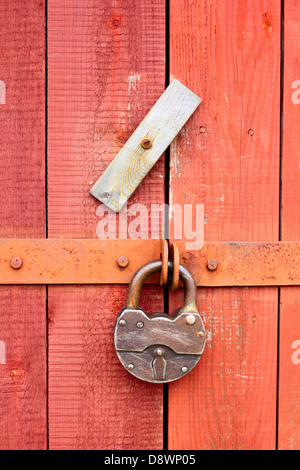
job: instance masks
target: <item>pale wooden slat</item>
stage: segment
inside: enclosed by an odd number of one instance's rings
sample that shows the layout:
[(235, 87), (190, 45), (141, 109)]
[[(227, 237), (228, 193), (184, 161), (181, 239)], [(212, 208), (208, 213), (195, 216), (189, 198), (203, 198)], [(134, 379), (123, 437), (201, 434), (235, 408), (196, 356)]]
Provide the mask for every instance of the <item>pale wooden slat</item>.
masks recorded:
[[(174, 80), (165, 91), (120, 151), (115, 158), (89, 192), (114, 211), (119, 212), (141, 182), (152, 168), (159, 158), (170, 144), (201, 102), (200, 98), (177, 80)], [(151, 148), (145, 150), (140, 143), (145, 138), (150, 139), (152, 144)]]

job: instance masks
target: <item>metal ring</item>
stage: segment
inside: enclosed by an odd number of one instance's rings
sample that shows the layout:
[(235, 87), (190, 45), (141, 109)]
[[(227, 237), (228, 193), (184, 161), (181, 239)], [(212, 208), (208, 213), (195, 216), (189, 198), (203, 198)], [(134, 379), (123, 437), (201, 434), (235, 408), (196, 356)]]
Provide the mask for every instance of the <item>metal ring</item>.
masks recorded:
[(167, 285), (168, 279), (168, 244), (167, 240), (162, 239), (161, 242), (161, 253), (162, 267), (160, 277), (160, 285), (163, 286)]
[[(128, 308), (137, 309), (139, 305), (142, 287), (147, 278), (153, 274), (159, 272), (162, 268), (162, 260), (154, 260), (141, 267), (134, 275), (129, 286), (126, 305)], [(183, 283), (184, 287), (184, 305), (182, 309), (188, 312), (198, 312), (196, 305), (196, 301), (197, 287), (193, 275), (183, 265), (179, 264), (179, 277)], [(173, 263), (168, 261), (168, 271), (173, 270)]]
[(171, 288), (173, 292), (174, 291), (178, 289), (179, 281), (179, 249), (176, 243), (173, 243), (173, 271), (172, 284)]

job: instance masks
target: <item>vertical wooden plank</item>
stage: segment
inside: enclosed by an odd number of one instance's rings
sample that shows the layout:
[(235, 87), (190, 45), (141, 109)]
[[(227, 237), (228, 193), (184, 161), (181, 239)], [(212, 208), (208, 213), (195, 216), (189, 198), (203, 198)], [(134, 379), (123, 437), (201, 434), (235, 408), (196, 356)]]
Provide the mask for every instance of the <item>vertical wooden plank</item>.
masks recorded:
[[(171, 168), (170, 199), (172, 204), (204, 204), (205, 220), (205, 240), (278, 240), (280, 79), (280, 2), (273, 0), (261, 0), (257, 1), (233, 0), (222, 2), (215, 0), (171, 0), (170, 5), (170, 73), (203, 98), (203, 102), (171, 148)], [(198, 300), (200, 310), (205, 320), (208, 337), (207, 347), (197, 368), (182, 381), (169, 385), (169, 445), (171, 449), (275, 449), (276, 435), (277, 288), (200, 289)], [(170, 301), (172, 311), (178, 306), (181, 293), (177, 294)]]
[[(1, 150), (0, 161), (1, 168), (0, 203), (0, 237), (31, 238), (45, 237), (45, 88), (45, 13), (45, 5), (43, 0), (30, 0), (26, 3), (12, 1), (0, 2), (0, 78), (1, 82), (0, 101)], [(46, 295), (44, 286), (0, 286), (0, 340), (1, 344), (0, 373), (0, 449), (15, 450), (45, 449), (47, 445), (46, 400)], [(22, 257), (22, 252), (15, 255)]]
[[(298, 240), (299, 236), (300, 184), (299, 155), (300, 133), (300, 63), (298, 54), (300, 38), (300, 3), (295, 0), (284, 0), (284, 75), (283, 127), (282, 146), (282, 240)], [(280, 349), (279, 372), (278, 448), (286, 450), (300, 449), (300, 413), (299, 394), (300, 372), (300, 291), (299, 287), (283, 287), (281, 291), (280, 320)]]
[[(165, 0), (112, 0), (83, 2), (79, 0), (68, 1), (48, 0), (48, 29), (49, 73), (48, 77), (49, 105), (48, 200), (50, 237), (96, 238), (97, 225), (101, 219), (97, 213), (100, 204), (89, 194), (89, 190), (164, 90), (165, 80)], [(116, 315), (126, 299), (126, 287), (112, 286), (94, 286), (50, 287), (49, 294), (50, 334), (49, 339), (49, 436), (51, 449), (158, 449), (162, 447), (162, 387), (138, 382), (123, 369), (116, 356), (113, 344), (113, 329)], [(130, 203), (140, 202), (149, 208), (151, 203), (164, 203), (164, 159), (162, 158), (130, 199)], [(145, 309), (160, 310), (163, 306), (163, 295), (159, 289), (147, 287), (144, 294)]]

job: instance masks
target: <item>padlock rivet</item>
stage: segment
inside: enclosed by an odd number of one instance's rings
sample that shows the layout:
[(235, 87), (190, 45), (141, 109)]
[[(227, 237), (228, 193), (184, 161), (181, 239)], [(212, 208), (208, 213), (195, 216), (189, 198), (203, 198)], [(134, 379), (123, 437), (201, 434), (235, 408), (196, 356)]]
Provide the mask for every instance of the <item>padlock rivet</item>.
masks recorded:
[(127, 322), (125, 321), (127, 320), (122, 319), (119, 321), (119, 325), (121, 326), (125, 326)]
[(204, 336), (204, 332), (203, 331), (199, 331), (198, 333), (197, 331), (197, 335), (200, 339), (201, 338)]
[(194, 325), (196, 321), (196, 319), (194, 315), (189, 315), (186, 317), (186, 321), (187, 325)]
[(12, 258), (10, 262), (11, 267), (15, 268), (13, 269), (18, 269), (22, 266), (23, 262), (19, 257), (14, 257), (16, 258)]
[(128, 370), (133, 370), (134, 369), (134, 365), (133, 364), (129, 364), (128, 366)]
[(164, 355), (164, 350), (159, 348), (160, 349), (156, 349), (155, 352), (155, 354), (160, 357)]
[(183, 373), (186, 373), (188, 371), (188, 367), (184, 366), (181, 368), (181, 369)]
[(150, 139), (149, 138), (145, 138), (141, 141), (141, 145), (144, 149), (148, 149), (152, 147), (152, 143)]
[(142, 329), (144, 327), (144, 323), (142, 322), (138, 322), (136, 326), (138, 327), (136, 328)]

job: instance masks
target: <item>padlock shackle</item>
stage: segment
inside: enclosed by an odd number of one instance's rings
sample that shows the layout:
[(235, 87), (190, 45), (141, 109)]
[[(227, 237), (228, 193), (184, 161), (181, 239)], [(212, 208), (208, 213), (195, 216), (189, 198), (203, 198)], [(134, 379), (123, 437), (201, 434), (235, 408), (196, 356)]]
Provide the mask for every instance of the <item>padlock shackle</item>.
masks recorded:
[[(142, 287), (147, 278), (153, 274), (162, 270), (162, 260), (154, 260), (141, 267), (134, 275), (129, 286), (126, 305), (128, 308), (135, 309), (139, 308)], [(179, 276), (184, 285), (184, 305), (181, 311), (192, 312), (197, 312), (196, 301), (197, 287), (193, 276), (187, 268), (180, 264), (179, 265)], [(168, 266), (169, 271), (173, 270), (173, 263), (169, 261)]]

